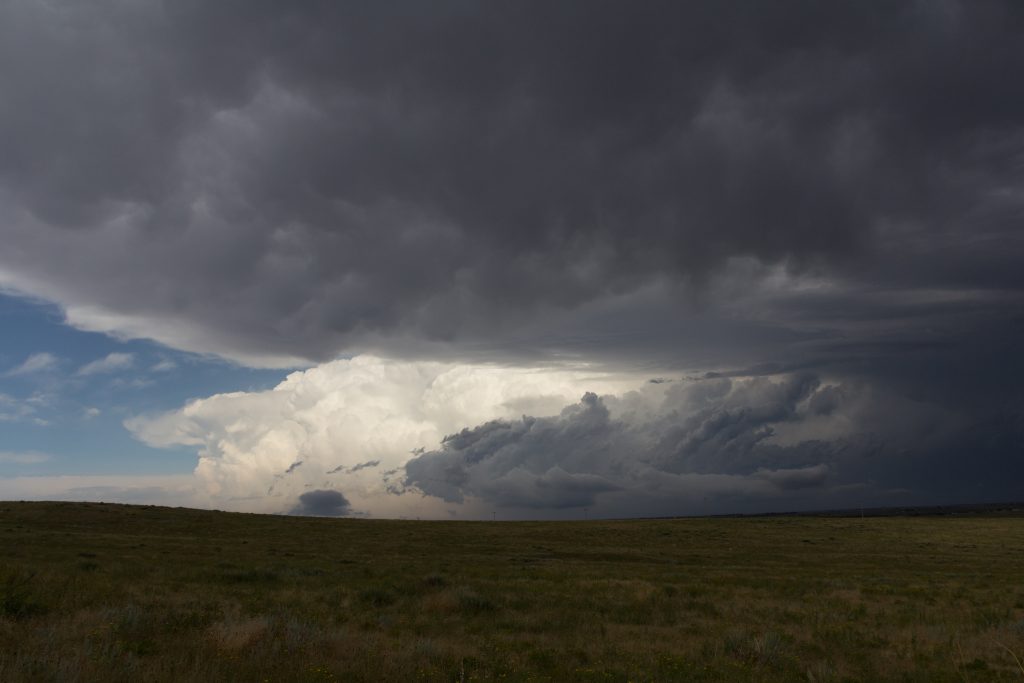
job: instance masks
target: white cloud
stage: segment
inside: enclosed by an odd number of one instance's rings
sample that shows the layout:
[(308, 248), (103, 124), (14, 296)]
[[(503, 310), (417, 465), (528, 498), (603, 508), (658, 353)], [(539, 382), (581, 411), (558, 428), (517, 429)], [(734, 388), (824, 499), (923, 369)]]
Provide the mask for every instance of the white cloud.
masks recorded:
[(621, 393), (642, 383), (644, 376), (600, 373), (582, 366), (522, 368), (430, 362), (402, 362), (362, 356), (292, 373), (272, 391), (221, 394), (191, 402), (180, 409), (160, 415), (129, 419), (125, 426), (139, 439), (155, 447), (196, 446), (201, 457), (195, 473), (204, 492), (218, 507), (279, 512), (291, 509), (300, 494), (308, 490), (335, 489), (342, 491), (355, 512), (369, 512), (378, 516), (446, 516), (449, 505), (437, 500), (388, 494), (388, 484), (398, 481), (385, 473), (404, 465), (415, 448), (436, 448), (444, 436), (491, 419), (550, 414), (575, 401), (585, 392)]
[(23, 401), (9, 395), (0, 393), (0, 423), (5, 422), (14, 422), (29, 418), (36, 412), (35, 408), (29, 403), (33, 400)]
[(83, 417), (87, 419), (91, 419), (96, 417), (101, 414), (101, 410), (95, 407), (88, 407), (83, 410)]
[(129, 389), (136, 390), (145, 388), (155, 384), (155, 380), (144, 377), (134, 377), (130, 379), (118, 378), (111, 381), (111, 386), (120, 389)]
[(55, 368), (58, 362), (57, 357), (52, 354), (45, 352), (31, 354), (25, 361), (3, 374), (7, 376), (18, 376), (51, 370)]
[(36, 464), (44, 462), (50, 459), (49, 455), (43, 453), (28, 451), (30, 452), (14, 452), (0, 451), (0, 464)]
[(80, 376), (85, 376), (115, 372), (133, 367), (135, 359), (133, 354), (115, 352), (109, 354), (105, 357), (89, 363), (81, 367), (76, 374)]
[(177, 368), (177, 364), (169, 359), (162, 359), (149, 368), (151, 372), (168, 372)]

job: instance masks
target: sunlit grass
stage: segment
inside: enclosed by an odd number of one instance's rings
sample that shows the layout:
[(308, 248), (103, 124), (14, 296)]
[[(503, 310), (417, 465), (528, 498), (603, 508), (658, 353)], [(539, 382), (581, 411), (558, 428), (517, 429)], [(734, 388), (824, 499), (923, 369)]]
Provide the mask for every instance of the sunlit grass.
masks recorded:
[(366, 521), (276, 517), (134, 506), (66, 503), (0, 503), (0, 681), (406, 681), (590, 681), (849, 680), (964, 681), (1024, 681), (1024, 520), (1011, 517), (875, 518), (764, 518), (552, 523)]

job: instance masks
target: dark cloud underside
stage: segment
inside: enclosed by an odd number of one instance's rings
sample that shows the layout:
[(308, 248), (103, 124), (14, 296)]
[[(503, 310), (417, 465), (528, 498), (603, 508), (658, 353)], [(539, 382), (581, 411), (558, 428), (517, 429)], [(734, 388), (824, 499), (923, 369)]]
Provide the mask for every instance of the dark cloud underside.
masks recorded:
[[(578, 330), (558, 327), (563, 314), (602, 308), (647, 286), (699, 285), (738, 257), (823, 275), (853, 290), (1018, 292), (1024, 98), (1013, 84), (1024, 70), (1024, 14), (1017, 3), (556, 3), (304, 3), (296, 8), (261, 2), (92, 3), (61, 6), (21, 1), (0, 9), (0, 62), (5, 88), (0, 114), (0, 198), (6, 239), (0, 263), (12, 284), (64, 301), (82, 324), (148, 335), (182, 346), (240, 357), (328, 358), (340, 351), (424, 340), (500, 347), (512, 332), (527, 335), (520, 349), (579, 345)], [(691, 313), (674, 292), (641, 327), (667, 314)], [(883, 303), (861, 313), (870, 318), (892, 313)], [(648, 338), (673, 338), (673, 330), (651, 329)]]

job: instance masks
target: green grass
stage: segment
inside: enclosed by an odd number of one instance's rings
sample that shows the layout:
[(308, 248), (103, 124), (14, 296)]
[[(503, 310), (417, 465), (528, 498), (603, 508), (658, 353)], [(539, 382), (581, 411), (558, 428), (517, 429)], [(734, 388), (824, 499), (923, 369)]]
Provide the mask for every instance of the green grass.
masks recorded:
[(71, 503), (0, 503), (0, 681), (633, 681), (1024, 681), (1024, 671), (1013, 657), (1024, 659), (1024, 520), (1011, 517), (874, 518), (862, 519), (784, 517), (593, 522), (430, 522), (292, 518), (150, 507)]

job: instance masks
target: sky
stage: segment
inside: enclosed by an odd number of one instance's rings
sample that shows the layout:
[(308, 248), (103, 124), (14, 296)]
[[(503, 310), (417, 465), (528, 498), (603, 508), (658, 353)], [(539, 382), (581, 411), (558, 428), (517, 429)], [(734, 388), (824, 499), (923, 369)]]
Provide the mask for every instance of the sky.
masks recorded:
[(1013, 0), (884, 3), (795, 1), (346, 2), (9, 0), (0, 11), (0, 499), (106, 500), (286, 514), (455, 519), (556, 519), (684, 515), (1024, 500), (1024, 77), (1024, 6)]

